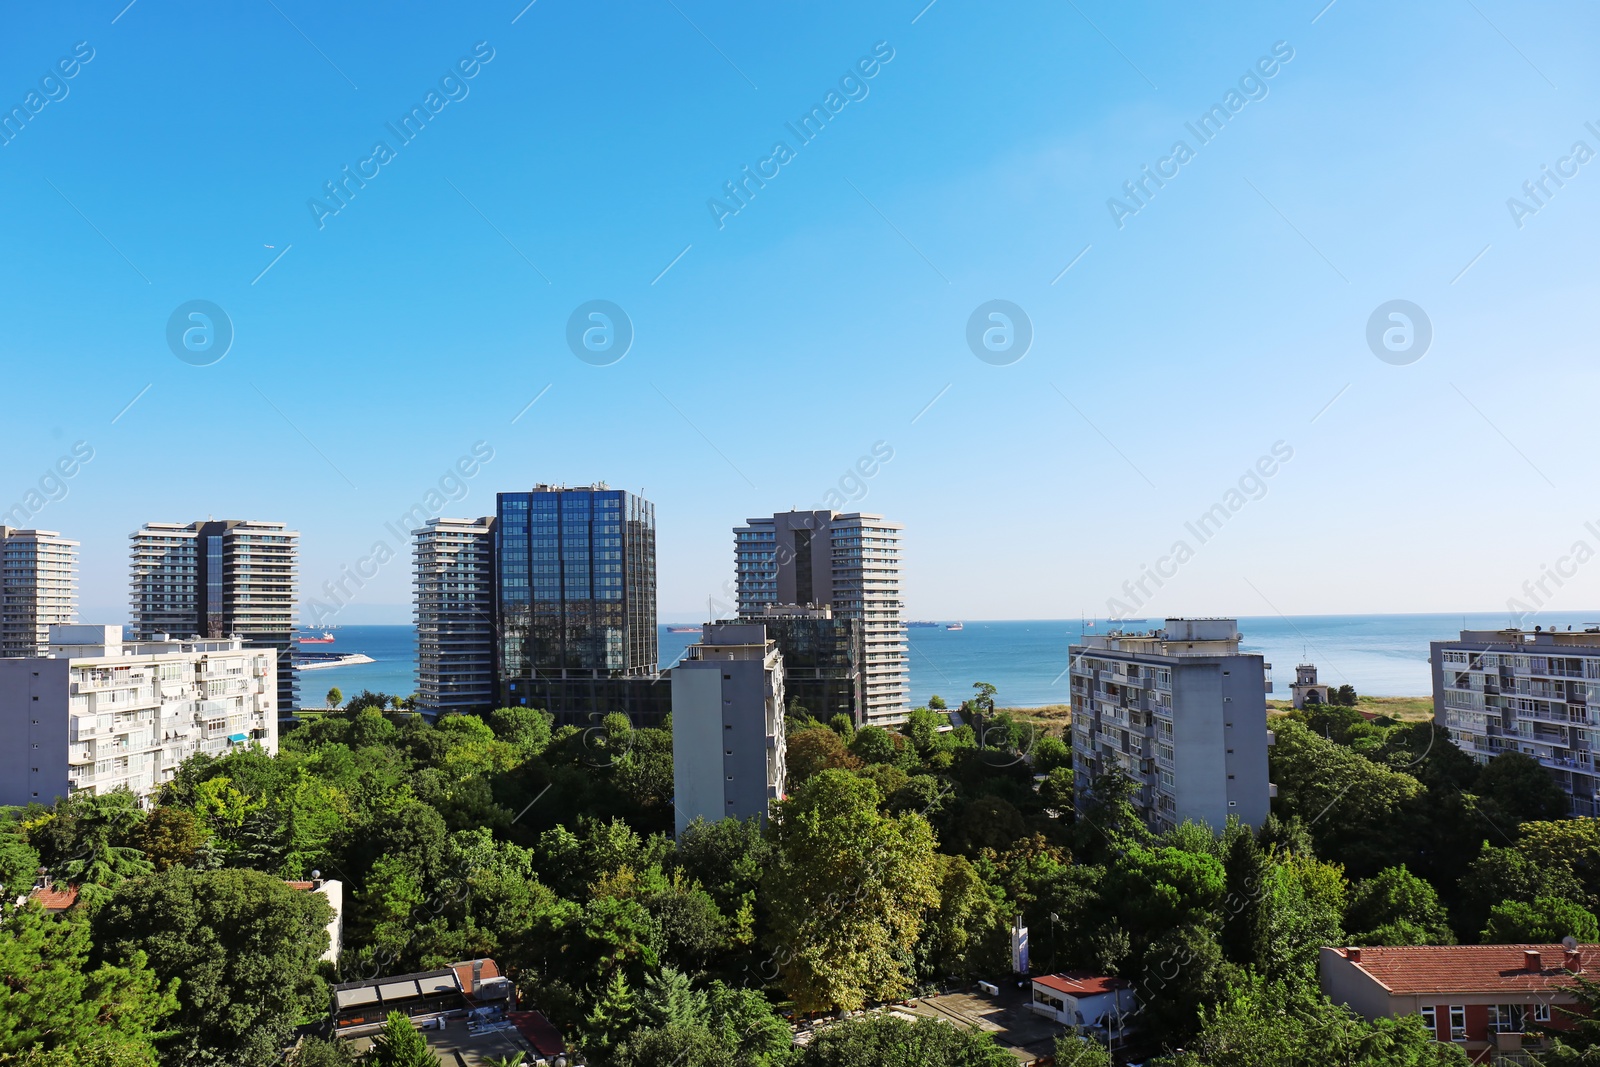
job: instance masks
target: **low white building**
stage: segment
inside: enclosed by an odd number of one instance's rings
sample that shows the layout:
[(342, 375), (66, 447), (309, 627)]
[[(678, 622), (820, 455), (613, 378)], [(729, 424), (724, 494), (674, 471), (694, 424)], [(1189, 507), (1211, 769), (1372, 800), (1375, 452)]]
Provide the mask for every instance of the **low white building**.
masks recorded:
[(256, 743), (272, 754), (277, 750), (277, 650), (246, 647), (240, 638), (124, 641), (121, 626), (52, 625), (47, 656), (0, 659), (0, 805), (47, 804), (81, 789), (100, 794), (124, 786), (148, 802), (186, 758), (200, 752), (215, 756)]
[(1136, 1008), (1136, 1000), (1132, 984), (1120, 978), (1078, 972), (1066, 972), (1033, 977), (1032, 982), (1032, 1010), (1065, 1026), (1075, 1027), (1111, 1040), (1122, 1036)]
[(313, 871), (311, 880), (293, 880), (285, 882), (291, 889), (317, 893), (325, 898), (331, 907), (333, 915), (326, 929), (329, 937), (329, 947), (320, 958), (325, 961), (337, 964), (343, 947), (342, 931), (343, 927), (343, 894), (341, 881), (321, 878), (321, 871)]

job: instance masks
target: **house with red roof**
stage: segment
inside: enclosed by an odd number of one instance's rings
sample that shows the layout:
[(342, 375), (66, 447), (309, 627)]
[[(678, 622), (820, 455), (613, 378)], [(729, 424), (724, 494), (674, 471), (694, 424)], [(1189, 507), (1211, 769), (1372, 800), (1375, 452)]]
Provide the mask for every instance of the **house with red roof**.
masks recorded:
[(1127, 1020), (1137, 1007), (1132, 984), (1120, 978), (1083, 972), (1062, 972), (1032, 977), (1032, 1010), (1061, 1024), (1101, 1033), (1108, 1040), (1122, 1036), (1127, 1027)]
[(1564, 1009), (1576, 1009), (1573, 974), (1597, 977), (1585, 964), (1600, 959), (1600, 944), (1570, 944), (1542, 944), (1321, 948), (1319, 964), (1320, 987), (1333, 1002), (1348, 1006), (1369, 1020), (1418, 1013), (1440, 1041), (1458, 1044), (1476, 1061), (1486, 1061), (1496, 1054), (1539, 1049), (1544, 1042), (1536, 1034), (1571, 1028), (1572, 1020)]
[(29, 899), (38, 902), (45, 911), (51, 913), (60, 913), (68, 910), (76, 904), (79, 894), (78, 888), (74, 885), (58, 886), (46, 878), (29, 893)]

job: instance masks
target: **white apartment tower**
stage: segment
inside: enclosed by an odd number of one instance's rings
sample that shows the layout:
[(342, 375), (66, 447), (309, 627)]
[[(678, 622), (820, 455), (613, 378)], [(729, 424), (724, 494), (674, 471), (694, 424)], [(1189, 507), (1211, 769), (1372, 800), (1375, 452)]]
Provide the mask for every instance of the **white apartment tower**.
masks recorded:
[(1220, 830), (1231, 815), (1256, 828), (1265, 821), (1275, 789), (1268, 780), (1268, 748), (1273, 739), (1267, 725), (1265, 694), (1271, 690), (1262, 656), (1240, 652), (1236, 619), (1168, 619), (1163, 629), (1143, 633), (1111, 632), (1070, 646), (1072, 737), (1078, 805), (1083, 808), (1095, 776), (1117, 772), (1137, 785), (1132, 802), (1149, 824), (1160, 832), (1192, 819)]
[(903, 721), (908, 710), (909, 692), (906, 636), (900, 585), (900, 541), (904, 527), (877, 515), (820, 510), (783, 512), (768, 518), (753, 518), (734, 530), (738, 610), (742, 619), (757, 620), (773, 606), (831, 607), (834, 617), (859, 620), (862, 633), (863, 724), (889, 725)]
[(99, 794), (124, 786), (148, 803), (184, 760), (197, 753), (218, 756), (243, 745), (259, 744), (270, 753), (277, 750), (276, 653), (272, 648), (249, 648), (239, 639), (191, 639), (150, 642), (124, 641), (120, 626), (59, 625), (51, 627), (45, 655), (0, 660), (0, 805), (46, 804), (82, 789)]
[(698, 816), (713, 824), (726, 817), (766, 819), (772, 802), (784, 797), (786, 774), (783, 656), (761, 624), (712, 623), (704, 625), (701, 638), (671, 670), (676, 831), (678, 835)]
[(1579, 632), (1546, 630), (1461, 631), (1457, 640), (1430, 643), (1436, 725), (1445, 725), (1452, 741), (1481, 764), (1504, 752), (1519, 752), (1538, 760), (1569, 797), (1573, 816), (1592, 817), (1600, 813), (1594, 750), (1600, 746), (1600, 626)]
[(421, 710), (432, 716), (442, 712), (481, 713), (494, 708), (497, 685), (493, 659), (494, 637), (494, 517), (471, 519), (435, 518), (414, 532), (414, 606), (418, 645), (418, 688)]
[(131, 535), (130, 568), (132, 627), (136, 640), (154, 640), (164, 636), (218, 638), (237, 635), (252, 646), (278, 649), (277, 706), (284, 715), (292, 714), (296, 705), (292, 652), (298, 570), (298, 534), (283, 523), (246, 520), (207, 520), (186, 524), (148, 523)]
[(76, 571), (78, 542), (62, 538), (58, 532), (0, 526), (0, 656), (30, 656), (42, 654), (48, 646), (51, 625), (73, 623), (76, 611)]

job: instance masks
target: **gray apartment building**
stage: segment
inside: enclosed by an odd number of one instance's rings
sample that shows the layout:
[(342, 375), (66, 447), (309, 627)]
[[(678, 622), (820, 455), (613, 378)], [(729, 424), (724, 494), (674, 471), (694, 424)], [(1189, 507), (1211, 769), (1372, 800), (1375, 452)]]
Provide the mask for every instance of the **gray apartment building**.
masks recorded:
[(1132, 800), (1146, 821), (1159, 832), (1190, 819), (1220, 829), (1231, 815), (1256, 828), (1265, 821), (1275, 789), (1268, 780), (1268, 748), (1272, 741), (1264, 702), (1270, 688), (1262, 655), (1242, 652), (1235, 618), (1168, 619), (1162, 629), (1138, 633), (1118, 631), (1088, 637), (1070, 648), (1072, 734), (1079, 808), (1097, 774), (1120, 773), (1139, 786)]
[(277, 706), (281, 715), (292, 715), (297, 707), (292, 651), (297, 589), (299, 533), (278, 522), (209, 519), (185, 524), (149, 522), (130, 535), (131, 619), (134, 639), (148, 641), (166, 636), (216, 638), (238, 635), (251, 647), (268, 647), (278, 651)]
[(903, 721), (909, 709), (909, 682), (906, 638), (900, 584), (900, 540), (904, 527), (878, 515), (820, 510), (780, 512), (768, 518), (753, 518), (734, 530), (737, 601), (740, 619), (756, 621), (773, 609), (829, 606), (833, 618), (854, 620), (860, 627), (861, 708), (857, 724), (891, 725)]
[(1594, 745), (1600, 734), (1600, 627), (1579, 631), (1505, 629), (1496, 631), (1461, 631), (1457, 640), (1429, 643), (1436, 723), (1445, 726), (1454, 744), (1482, 763), (1505, 751), (1521, 752), (1539, 761), (1569, 797), (1573, 816), (1597, 815)]
[(772, 802), (785, 796), (784, 656), (761, 624), (710, 623), (703, 626), (701, 642), (690, 647), (671, 673), (676, 832), (680, 835), (697, 816), (713, 823), (727, 817), (766, 819)]
[(76, 609), (76, 570), (78, 542), (65, 539), (58, 532), (0, 525), (0, 656), (29, 656), (43, 654), (48, 647), (50, 626), (74, 622)]

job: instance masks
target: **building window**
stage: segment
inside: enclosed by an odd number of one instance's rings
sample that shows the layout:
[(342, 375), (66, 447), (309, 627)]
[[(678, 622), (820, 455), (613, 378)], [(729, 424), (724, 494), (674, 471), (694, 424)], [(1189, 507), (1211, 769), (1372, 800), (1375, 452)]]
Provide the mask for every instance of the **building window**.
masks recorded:
[(1436, 1008), (1431, 1005), (1421, 1007), (1420, 1014), (1431, 1035), (1437, 1037), (1437, 1027)]
[(1489, 1031), (1498, 1033), (1502, 1032), (1517, 1033), (1523, 1032), (1525, 1024), (1525, 1007), (1520, 1005), (1492, 1005), (1489, 1009)]
[(1551, 1020), (1551, 1005), (1547, 1002), (1541, 1002), (1534, 1005), (1533, 1018), (1536, 1023), (1549, 1023)]
[(1461, 1005), (1450, 1005), (1449, 1010), (1450, 1037), (1454, 1041), (1464, 1041), (1467, 1035), (1466, 1030), (1465, 1007)]

